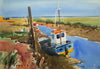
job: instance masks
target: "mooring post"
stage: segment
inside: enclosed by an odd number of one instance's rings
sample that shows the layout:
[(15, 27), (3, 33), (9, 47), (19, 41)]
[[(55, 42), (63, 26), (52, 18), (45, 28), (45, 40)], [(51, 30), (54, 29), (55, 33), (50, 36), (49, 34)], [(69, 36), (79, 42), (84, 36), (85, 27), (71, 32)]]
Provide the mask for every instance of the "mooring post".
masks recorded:
[(31, 9), (32, 8), (28, 7), (28, 11), (29, 17), (28, 15), (29, 20), (29, 24), (31, 28), (30, 27), (30, 32), (32, 39), (32, 46), (35, 51), (35, 43), (33, 31), (32, 18), (31, 13)]

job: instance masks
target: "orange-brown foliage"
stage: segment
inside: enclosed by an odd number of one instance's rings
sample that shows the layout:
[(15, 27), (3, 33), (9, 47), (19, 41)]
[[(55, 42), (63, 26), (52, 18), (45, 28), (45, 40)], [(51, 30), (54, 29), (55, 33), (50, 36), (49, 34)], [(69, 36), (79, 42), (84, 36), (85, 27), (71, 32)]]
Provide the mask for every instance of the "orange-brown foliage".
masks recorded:
[(15, 43), (15, 44), (8, 41), (0, 41), (0, 51), (7, 51), (9, 53), (15, 50), (17, 50), (19, 55), (21, 56), (17, 58), (19, 58), (20, 59), (21, 65), (18, 66), (14, 69), (36, 69), (34, 63), (34, 61), (32, 61), (32, 57), (33, 59), (32, 55), (28, 50), (28, 45), (23, 43)]

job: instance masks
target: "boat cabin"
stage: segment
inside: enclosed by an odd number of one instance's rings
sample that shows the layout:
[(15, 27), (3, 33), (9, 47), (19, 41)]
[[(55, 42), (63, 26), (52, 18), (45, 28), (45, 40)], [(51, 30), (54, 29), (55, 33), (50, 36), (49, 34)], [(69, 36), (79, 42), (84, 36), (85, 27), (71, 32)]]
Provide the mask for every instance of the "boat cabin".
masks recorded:
[(56, 44), (66, 42), (66, 32), (61, 30), (55, 30), (51, 32), (51, 36), (52, 42), (50, 43), (55, 43)]

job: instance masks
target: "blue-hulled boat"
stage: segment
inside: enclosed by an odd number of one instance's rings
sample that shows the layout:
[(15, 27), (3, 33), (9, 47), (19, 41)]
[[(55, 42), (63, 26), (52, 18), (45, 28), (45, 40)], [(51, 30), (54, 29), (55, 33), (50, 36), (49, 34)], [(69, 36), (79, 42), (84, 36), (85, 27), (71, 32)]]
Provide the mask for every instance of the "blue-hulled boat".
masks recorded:
[(73, 43), (71, 41), (67, 41), (66, 38), (66, 32), (61, 30), (55, 30), (51, 32), (51, 36), (49, 38), (45, 37), (38, 38), (40, 39), (38, 40), (43, 50), (47, 53), (51, 55), (64, 55), (69, 56), (69, 52), (70, 53), (74, 50), (73, 47)]

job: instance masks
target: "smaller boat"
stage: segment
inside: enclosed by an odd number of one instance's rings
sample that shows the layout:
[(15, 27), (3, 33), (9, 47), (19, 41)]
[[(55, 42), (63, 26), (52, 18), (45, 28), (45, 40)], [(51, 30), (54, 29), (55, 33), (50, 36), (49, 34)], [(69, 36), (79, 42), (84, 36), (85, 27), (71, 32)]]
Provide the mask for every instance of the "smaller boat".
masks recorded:
[(73, 43), (70, 41), (66, 40), (66, 32), (62, 30), (55, 30), (51, 32), (51, 36), (48, 37), (50, 38), (44, 37), (39, 38), (39, 40), (38, 40), (40, 44), (42, 49), (47, 53), (51, 55), (64, 55), (69, 56), (69, 52), (70, 53), (74, 50), (73, 47)]

